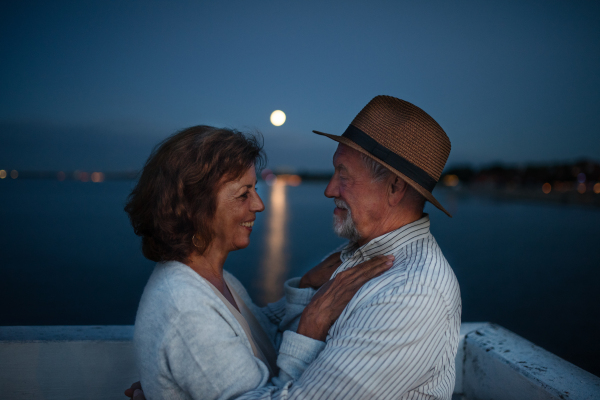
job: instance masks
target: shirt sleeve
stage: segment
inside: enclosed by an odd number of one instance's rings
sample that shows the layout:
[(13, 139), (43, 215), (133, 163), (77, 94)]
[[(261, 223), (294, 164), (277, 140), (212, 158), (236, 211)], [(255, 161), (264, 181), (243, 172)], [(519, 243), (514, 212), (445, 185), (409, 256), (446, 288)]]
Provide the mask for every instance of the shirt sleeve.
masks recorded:
[(384, 398), (398, 398), (407, 392), (415, 389), (433, 379), (437, 372), (436, 366), (443, 349), (448, 320), (445, 303), (441, 295), (434, 289), (418, 285), (411, 288), (405, 288), (400, 293), (386, 292), (364, 305), (357, 308), (348, 316), (337, 326), (333, 326), (325, 348), (297, 381), (275, 388), (265, 388), (244, 394), (238, 399), (309, 399), (314, 400)]

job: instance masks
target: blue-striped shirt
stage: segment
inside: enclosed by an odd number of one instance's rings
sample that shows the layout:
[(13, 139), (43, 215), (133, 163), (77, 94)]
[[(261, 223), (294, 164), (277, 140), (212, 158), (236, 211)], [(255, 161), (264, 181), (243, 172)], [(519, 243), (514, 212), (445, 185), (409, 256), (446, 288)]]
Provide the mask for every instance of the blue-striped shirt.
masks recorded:
[(359, 248), (350, 243), (343, 249), (341, 257), (343, 262), (333, 276), (377, 255), (393, 254), (395, 258), (393, 268), (364, 285), (353, 298), (329, 331), (325, 348), (297, 381), (288, 383), (282, 388), (265, 387), (249, 393), (241, 398), (332, 400), (330, 399), (451, 399), (455, 380), (455, 357), (459, 340), (461, 305), (459, 285), (453, 272), (429, 230), (430, 218), (426, 215), (421, 219), (377, 238)]

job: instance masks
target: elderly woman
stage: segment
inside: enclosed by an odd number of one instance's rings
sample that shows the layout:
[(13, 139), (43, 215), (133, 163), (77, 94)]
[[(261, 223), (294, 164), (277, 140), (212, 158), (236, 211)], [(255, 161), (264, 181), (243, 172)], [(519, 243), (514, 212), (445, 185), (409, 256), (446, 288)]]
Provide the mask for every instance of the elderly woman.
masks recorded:
[[(223, 268), (229, 252), (247, 247), (257, 213), (265, 209), (256, 191), (256, 166), (260, 166), (264, 159), (261, 147), (255, 138), (235, 131), (195, 125), (168, 138), (151, 154), (125, 208), (137, 235), (142, 236), (142, 251), (146, 258), (158, 262), (144, 290), (136, 316), (134, 341), (139, 371), (145, 395), (151, 399), (231, 399), (254, 390), (275, 393), (284, 386), (292, 384), (322, 349), (328, 330), (357, 290), (367, 281), (390, 267), (389, 258), (372, 259), (362, 268), (354, 268), (328, 280), (339, 263), (334, 254), (301, 278), (292, 279), (285, 283), (285, 298), (262, 309), (254, 305), (243, 286)], [(321, 291), (314, 297), (316, 289), (322, 285)]]

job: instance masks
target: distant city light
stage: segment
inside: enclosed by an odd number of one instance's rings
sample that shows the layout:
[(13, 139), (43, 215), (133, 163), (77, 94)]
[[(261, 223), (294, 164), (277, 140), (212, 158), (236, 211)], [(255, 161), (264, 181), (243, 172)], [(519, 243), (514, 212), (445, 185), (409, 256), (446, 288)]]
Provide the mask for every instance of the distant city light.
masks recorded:
[(580, 194), (584, 194), (586, 191), (586, 187), (585, 183), (579, 183), (578, 187), (577, 185), (577, 190)]
[(87, 182), (89, 179), (89, 174), (86, 172), (79, 172), (79, 180), (81, 180), (83, 182)]
[(288, 179), (287, 180), (288, 185), (294, 186), (298, 186), (301, 184), (302, 180), (300, 176), (296, 175), (290, 175)]
[(593, 190), (595, 194), (600, 194), (600, 182), (598, 182), (593, 186)]
[(443, 179), (443, 184), (446, 186), (454, 187), (458, 185), (459, 183), (459, 179), (457, 175), (450, 174), (452, 175), (446, 175)]
[(104, 180), (104, 174), (101, 172), (93, 172), (91, 175), (91, 180), (95, 183), (103, 182)]
[(57, 174), (57, 179), (60, 181), (64, 181), (66, 179), (66, 175), (63, 171), (59, 171)]
[(7, 174), (5, 170), (0, 170), (0, 179), (2, 179), (6, 178)]
[(549, 183), (544, 183), (542, 187), (542, 191), (546, 194), (549, 194), (551, 191), (551, 184)]
[(13, 179), (17, 179), (18, 175), (18, 171), (16, 170), (12, 170), (10, 174), (11, 178)]
[(577, 181), (580, 183), (584, 183), (586, 180), (586, 175), (583, 173), (579, 173), (577, 176)]
[(271, 123), (275, 126), (280, 126), (284, 124), (286, 120), (286, 116), (284, 112), (280, 110), (277, 110), (273, 111), (270, 117), (270, 119)]
[(277, 176), (277, 179), (282, 181), (291, 186), (298, 186), (300, 185), (302, 180), (300, 176), (296, 175), (284, 174)]

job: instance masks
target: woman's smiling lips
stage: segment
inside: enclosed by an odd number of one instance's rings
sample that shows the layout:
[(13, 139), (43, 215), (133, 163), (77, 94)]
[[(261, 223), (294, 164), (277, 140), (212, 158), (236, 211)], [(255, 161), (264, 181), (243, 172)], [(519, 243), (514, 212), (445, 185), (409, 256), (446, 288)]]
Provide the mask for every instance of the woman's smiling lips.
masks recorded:
[(250, 221), (240, 223), (240, 225), (250, 230), (251, 231), (254, 224), (254, 220)]

